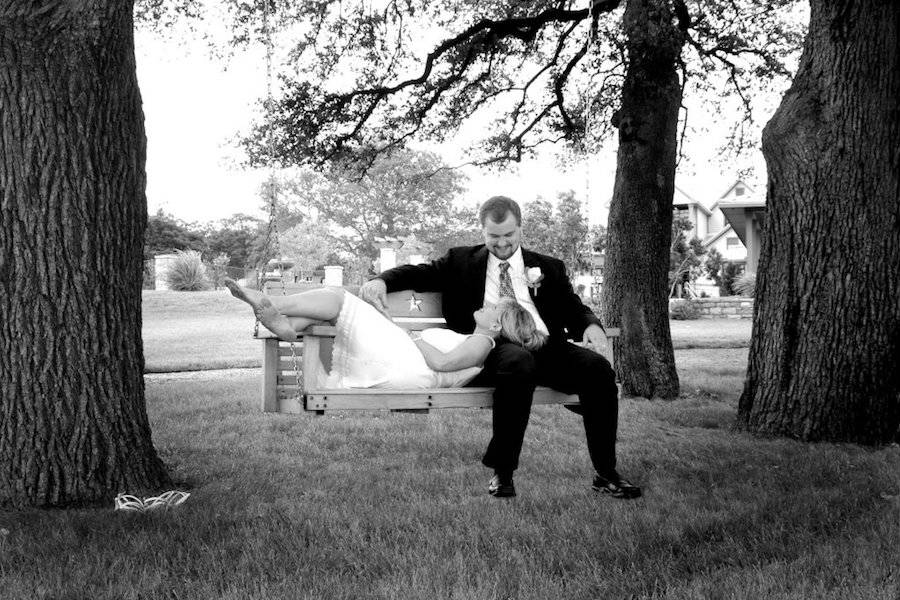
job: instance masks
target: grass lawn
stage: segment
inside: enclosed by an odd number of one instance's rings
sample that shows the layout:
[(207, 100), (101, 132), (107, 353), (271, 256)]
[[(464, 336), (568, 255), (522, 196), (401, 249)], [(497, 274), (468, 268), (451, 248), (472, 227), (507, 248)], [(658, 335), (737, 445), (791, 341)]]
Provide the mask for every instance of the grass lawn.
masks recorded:
[(620, 421), (620, 470), (645, 487), (645, 498), (628, 502), (601, 498), (589, 491), (589, 462), (576, 416), (558, 407), (536, 407), (527, 434), (515, 499), (499, 501), (486, 495), (487, 471), (478, 463), (490, 430), (490, 411), (448, 410), (425, 415), (350, 413), (322, 417), (261, 414), (258, 409), (258, 377), (254, 369), (147, 376), (147, 396), (155, 443), (180, 487), (193, 493), (184, 506), (165, 514), (134, 515), (106, 509), (0, 512), (0, 599), (260, 598), (493, 599), (683, 598), (897, 600), (900, 581), (900, 449), (762, 439), (731, 431), (746, 349), (676, 351), (685, 393), (675, 402), (623, 400)]
[[(234, 299), (224, 290), (204, 292), (143, 291), (143, 335), (147, 373), (259, 366), (261, 362), (261, 342), (252, 338), (254, 319), (251, 311), (242, 303)], [(744, 348), (749, 347), (751, 320), (731, 319), (704, 319), (691, 321), (671, 321), (673, 344), (676, 349), (693, 348)]]
[[(589, 491), (589, 462), (577, 416), (558, 407), (537, 407), (533, 412), (516, 481), (519, 497), (500, 501), (485, 494), (489, 473), (478, 463), (490, 433), (490, 411), (450, 410), (428, 414), (346, 413), (323, 417), (262, 414), (259, 410), (259, 372), (255, 368), (148, 374), (147, 401), (156, 446), (175, 479), (175, 487), (193, 493), (185, 504), (171, 512), (140, 515), (104, 509), (0, 512), (0, 599), (356, 599), (414, 600), (429, 599), (772, 599), (897, 600), (900, 596), (900, 447), (869, 449), (843, 444), (805, 444), (779, 439), (759, 439), (731, 430), (746, 363), (749, 323), (738, 321), (672, 322), (683, 395), (673, 402), (626, 399), (620, 404), (620, 471), (644, 487), (646, 497), (632, 502), (603, 498)], [(149, 372), (258, 365), (260, 347), (251, 337), (251, 313), (224, 292), (194, 293), (144, 292), (144, 338)]]
[(146, 373), (261, 366), (262, 342), (251, 338), (255, 320), (247, 305), (235, 299), (225, 290), (203, 292), (143, 291), (143, 335)]

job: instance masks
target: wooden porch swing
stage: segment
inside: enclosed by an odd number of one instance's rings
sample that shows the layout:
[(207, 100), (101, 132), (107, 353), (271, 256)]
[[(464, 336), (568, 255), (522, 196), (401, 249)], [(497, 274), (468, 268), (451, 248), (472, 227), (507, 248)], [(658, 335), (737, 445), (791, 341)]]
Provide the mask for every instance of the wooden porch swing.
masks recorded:
[[(264, 412), (296, 413), (311, 412), (321, 415), (327, 411), (346, 410), (385, 410), (422, 413), (441, 408), (490, 408), (493, 403), (493, 387), (442, 388), (401, 390), (395, 389), (330, 389), (323, 387), (326, 375), (331, 367), (331, 357), (336, 328), (328, 324), (314, 325), (301, 332), (297, 341), (288, 342), (267, 331), (261, 331), (257, 320), (253, 336), (263, 341), (263, 373), (261, 395), (261, 407)], [(389, 314), (397, 325), (407, 330), (416, 331), (432, 327), (444, 327), (440, 294), (403, 291), (388, 294)], [(277, 223), (277, 192), (274, 185), (269, 186), (268, 223), (263, 262), (280, 253), (279, 233)], [(579, 403), (578, 397), (539, 386), (534, 393), (533, 405), (559, 404), (573, 406)], [(268, 3), (265, 3), (263, 28), (266, 45), (267, 108), (272, 105), (272, 46)], [(309, 285), (284, 283), (267, 286), (261, 277), (258, 288), (266, 293), (287, 295), (309, 289)], [(613, 342), (619, 335), (619, 328), (607, 328), (606, 333), (610, 354), (608, 358), (614, 369)], [(272, 149), (273, 143), (270, 132), (269, 144)]]
[[(324, 377), (331, 366), (331, 351), (337, 328), (326, 324), (311, 326), (302, 333), (299, 342), (285, 342), (269, 332), (258, 332), (256, 337), (263, 340), (263, 371), (261, 408), (265, 412), (300, 413), (308, 410), (323, 415), (325, 411), (344, 410), (382, 410), (427, 412), (431, 409), (446, 408), (487, 408), (493, 405), (493, 387), (438, 388), (409, 390), (385, 389), (329, 389), (323, 387)], [(427, 328), (445, 326), (441, 311), (441, 294), (403, 291), (388, 294), (389, 311), (395, 323), (406, 330), (417, 331)], [(565, 394), (545, 387), (537, 387), (534, 396), (533, 404), (551, 404), (578, 405), (578, 396)], [(619, 329), (607, 328), (608, 348), (619, 334)], [(289, 294), (291, 286), (285, 286), (282, 291)]]

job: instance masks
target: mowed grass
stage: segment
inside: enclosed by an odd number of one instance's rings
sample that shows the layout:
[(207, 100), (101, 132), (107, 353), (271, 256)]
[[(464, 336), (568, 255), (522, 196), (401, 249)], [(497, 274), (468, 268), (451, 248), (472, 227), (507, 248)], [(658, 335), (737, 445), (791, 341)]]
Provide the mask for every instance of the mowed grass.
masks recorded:
[(490, 431), (490, 411), (450, 410), (418, 415), (367, 412), (329, 416), (261, 414), (258, 408), (258, 379), (254, 369), (148, 376), (147, 399), (156, 445), (180, 488), (193, 493), (184, 505), (167, 513), (140, 515), (103, 510), (0, 512), (0, 585), (3, 600), (42, 598), (261, 598), (493, 599), (686, 598), (897, 599), (900, 558), (900, 449), (759, 439), (730, 430), (738, 389), (725, 396), (707, 390), (670, 402), (625, 399), (621, 402), (619, 439), (620, 470), (645, 488), (645, 498), (628, 502), (603, 498), (589, 491), (589, 463), (577, 417), (558, 407), (537, 407), (533, 412), (516, 481), (520, 496), (509, 500), (495, 500), (485, 493), (488, 472), (478, 463)]
[[(252, 338), (255, 319), (248, 307), (234, 298), (225, 290), (199, 292), (143, 291), (143, 336), (145, 356), (145, 369), (147, 373), (261, 366), (261, 342)], [(749, 346), (751, 322), (745, 319), (704, 319), (691, 321), (670, 321), (673, 345), (676, 349), (697, 348), (745, 348)]]
[(144, 291), (142, 307), (145, 373), (249, 367), (261, 366), (262, 347), (260, 342), (252, 337), (255, 319), (248, 306), (234, 298), (225, 289), (215, 291), (197, 292)]
[[(844, 444), (805, 444), (781, 439), (761, 439), (731, 430), (746, 361), (746, 348), (676, 349), (683, 396), (672, 402), (625, 399), (620, 404), (619, 470), (644, 487), (644, 499), (626, 502), (599, 497), (588, 489), (591, 473), (578, 417), (559, 407), (534, 408), (516, 481), (519, 497), (504, 501), (486, 495), (487, 471), (478, 463), (490, 434), (490, 411), (450, 410), (418, 415), (366, 412), (330, 416), (262, 414), (259, 410), (259, 372), (255, 369), (148, 375), (146, 390), (155, 444), (175, 479), (175, 486), (193, 493), (184, 505), (167, 513), (136, 515), (108, 509), (0, 512), (0, 599), (155, 598), (595, 599), (898, 599), (900, 570), (900, 447), (870, 449)], [(216, 307), (224, 299), (211, 292), (205, 295)]]

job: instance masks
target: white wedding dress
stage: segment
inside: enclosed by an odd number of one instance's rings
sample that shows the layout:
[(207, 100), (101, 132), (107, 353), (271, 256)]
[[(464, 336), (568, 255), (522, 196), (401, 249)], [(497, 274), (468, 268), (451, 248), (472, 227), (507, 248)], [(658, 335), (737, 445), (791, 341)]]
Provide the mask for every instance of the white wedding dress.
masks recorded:
[[(437, 372), (428, 367), (423, 356), (405, 330), (395, 324), (380, 313), (372, 306), (349, 293), (345, 293), (342, 308), (336, 322), (337, 333), (334, 342), (332, 357), (332, 369), (326, 379), (326, 388), (373, 388), (406, 389), (459, 387), (470, 381), (481, 371), (481, 367), (473, 367), (451, 372)], [(422, 339), (444, 352), (448, 352), (470, 337), (448, 329), (432, 328), (422, 331)]]

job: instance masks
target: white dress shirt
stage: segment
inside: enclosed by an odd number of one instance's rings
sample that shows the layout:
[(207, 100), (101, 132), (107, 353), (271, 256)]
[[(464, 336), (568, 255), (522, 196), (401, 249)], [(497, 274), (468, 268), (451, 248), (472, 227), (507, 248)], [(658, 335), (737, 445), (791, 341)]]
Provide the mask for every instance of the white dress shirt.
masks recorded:
[[(520, 246), (507, 261), (510, 266), (508, 270), (517, 302), (530, 313), (535, 321), (537, 328), (545, 334), (549, 333), (547, 328), (540, 316), (530, 294), (527, 282), (524, 262)], [(488, 257), (484, 299), (484, 303), (494, 305), (499, 301), (500, 259), (489, 252)]]

